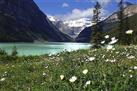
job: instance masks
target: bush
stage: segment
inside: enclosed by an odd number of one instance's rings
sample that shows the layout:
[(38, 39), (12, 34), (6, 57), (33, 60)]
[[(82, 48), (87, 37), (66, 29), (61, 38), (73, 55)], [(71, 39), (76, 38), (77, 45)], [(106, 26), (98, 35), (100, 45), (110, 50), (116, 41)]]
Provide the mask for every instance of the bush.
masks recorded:
[(17, 49), (15, 45), (12, 50), (11, 56), (17, 56), (18, 52), (17, 53)]
[(1, 49), (0, 50), (0, 55), (7, 55), (6, 51)]

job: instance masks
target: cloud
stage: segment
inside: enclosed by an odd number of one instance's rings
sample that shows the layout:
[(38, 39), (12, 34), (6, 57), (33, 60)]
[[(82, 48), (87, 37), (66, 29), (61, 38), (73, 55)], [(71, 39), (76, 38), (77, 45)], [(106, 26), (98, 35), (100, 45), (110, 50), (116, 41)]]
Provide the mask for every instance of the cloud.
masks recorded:
[(94, 9), (90, 9), (82, 10), (75, 8), (77, 9), (73, 9), (72, 12), (64, 15), (60, 15), (59, 17), (60, 17), (64, 20), (71, 20), (78, 19), (86, 17), (89, 17), (93, 15), (92, 10)]
[(73, 9), (70, 15), (69, 13), (66, 18), (66, 20), (79, 19), (80, 18), (89, 17), (93, 15), (93, 11), (92, 13), (93, 9), (94, 8), (89, 9), (91, 8), (84, 10), (77, 9)]
[(68, 3), (64, 3), (63, 2), (62, 7), (69, 7), (69, 4)]
[[(73, 20), (82, 18), (86, 18), (87, 17), (92, 18), (93, 14), (93, 9), (95, 8), (89, 8), (84, 10), (76, 9), (78, 8), (74, 9), (73, 8), (72, 12), (64, 15), (61, 15), (57, 16), (61, 18), (59, 19), (66, 20)], [(103, 13), (101, 15), (102, 17), (106, 17), (108, 15), (108, 11), (107, 11), (103, 9), (102, 10)]]

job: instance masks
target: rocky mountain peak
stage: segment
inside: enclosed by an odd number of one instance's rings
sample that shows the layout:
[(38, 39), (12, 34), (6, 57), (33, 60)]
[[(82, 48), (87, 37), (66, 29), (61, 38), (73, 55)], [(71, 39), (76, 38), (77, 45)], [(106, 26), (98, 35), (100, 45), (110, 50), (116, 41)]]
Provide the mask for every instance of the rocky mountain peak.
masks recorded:
[[(128, 16), (129, 17), (137, 13), (137, 5), (135, 4), (130, 4), (126, 6), (124, 10), (124, 15)], [(118, 12), (118, 11), (114, 13), (105, 20), (105, 22), (110, 23), (108, 22), (113, 22), (118, 21), (118, 15), (117, 17)]]

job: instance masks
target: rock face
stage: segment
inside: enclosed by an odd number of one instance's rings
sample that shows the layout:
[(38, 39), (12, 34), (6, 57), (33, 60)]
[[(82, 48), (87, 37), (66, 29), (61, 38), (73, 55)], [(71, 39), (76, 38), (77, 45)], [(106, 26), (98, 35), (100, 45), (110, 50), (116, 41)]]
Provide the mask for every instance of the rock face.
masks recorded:
[[(101, 22), (101, 26), (104, 26), (102, 28), (104, 29), (101, 31), (107, 32), (116, 31), (114, 30), (118, 28), (118, 22), (117, 24), (118, 20), (118, 17), (117, 16), (118, 12), (116, 12), (114, 13), (106, 19), (105, 20)], [(126, 7), (124, 11), (125, 16), (126, 15), (128, 15), (129, 18), (130, 28), (134, 30), (137, 30), (137, 19), (136, 21), (137, 13), (137, 5), (130, 5)], [(82, 31), (76, 39), (77, 42), (90, 42), (89, 38), (90, 40), (92, 38), (91, 33), (92, 33), (92, 29), (89, 27), (90, 28), (86, 28), (83, 30)], [(114, 35), (118, 33), (114, 32), (112, 35), (114, 34)], [(109, 34), (111, 35), (111, 33)]]
[[(130, 5), (126, 7), (125, 7), (124, 11), (124, 15), (127, 15), (128, 17), (132, 16), (137, 13), (137, 5)], [(114, 13), (105, 20), (106, 23), (110, 23), (118, 21), (118, 15), (117, 17), (118, 12), (116, 12)]]
[(56, 41), (60, 42), (65, 41), (70, 41), (70, 37), (69, 37), (58, 30), (49, 20), (45, 14), (40, 11), (40, 10), (34, 2), (33, 0), (0, 0), (0, 42), (26, 42), (43, 41)]

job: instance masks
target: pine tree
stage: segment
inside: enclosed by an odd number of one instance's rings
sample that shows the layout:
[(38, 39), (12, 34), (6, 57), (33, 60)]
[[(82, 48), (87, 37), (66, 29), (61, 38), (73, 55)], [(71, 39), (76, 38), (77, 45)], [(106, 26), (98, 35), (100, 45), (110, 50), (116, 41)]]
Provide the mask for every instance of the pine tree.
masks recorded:
[(118, 17), (119, 21), (119, 33), (118, 38), (119, 36), (119, 41), (120, 43), (124, 43), (124, 36), (125, 38), (124, 34), (125, 36), (124, 23), (124, 13), (123, 0), (120, 0), (119, 5), (118, 3), (119, 9)]
[(120, 0), (119, 5), (119, 12), (118, 16), (119, 22), (119, 41), (121, 44), (130, 45), (132, 40), (132, 39), (131, 35), (127, 35), (126, 32), (127, 31), (129, 30), (129, 22), (128, 13), (126, 16), (124, 13), (124, 1), (122, 0)]
[[(126, 33), (125, 40), (126, 43), (124, 44), (129, 45), (130, 45), (132, 41), (132, 36), (131, 35), (127, 35)], [(125, 29), (126, 31), (130, 30), (129, 25), (129, 19), (128, 14), (125, 19)]]
[(124, 1), (122, 0), (120, 0), (119, 5), (118, 3), (119, 7), (119, 12), (118, 16), (119, 22), (119, 42), (122, 44), (129, 45), (130, 44), (130, 40), (129, 42), (130, 39), (129, 36), (127, 36), (125, 32), (128, 30), (129, 30), (128, 16), (129, 15), (125, 15), (124, 12)]
[(93, 23), (94, 23), (93, 27), (92, 40), (91, 42), (95, 45), (93, 46), (99, 48), (97, 47), (101, 47), (101, 38), (102, 40), (101, 33), (101, 27), (99, 21), (100, 23), (101, 16), (100, 18), (101, 10), (101, 4), (100, 6), (99, 2), (97, 2), (94, 8), (93, 13), (94, 14), (93, 17)]

